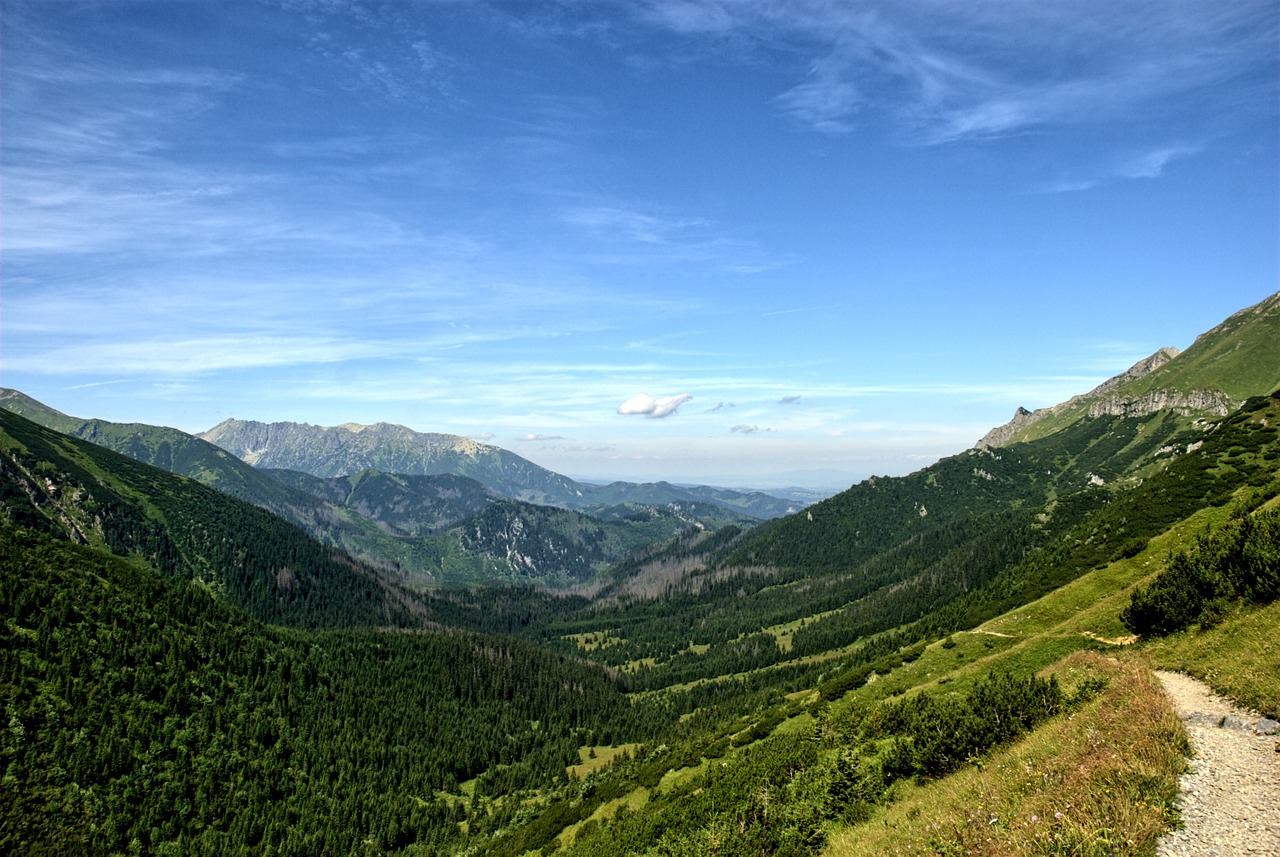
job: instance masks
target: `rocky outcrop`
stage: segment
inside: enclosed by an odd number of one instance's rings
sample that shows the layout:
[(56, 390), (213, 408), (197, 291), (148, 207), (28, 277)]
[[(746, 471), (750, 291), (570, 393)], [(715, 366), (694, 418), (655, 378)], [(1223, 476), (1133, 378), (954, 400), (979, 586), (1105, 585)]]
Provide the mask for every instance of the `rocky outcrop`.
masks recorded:
[(975, 448), (986, 449), (1005, 445), (1027, 428), (1040, 420), (1078, 408), (1087, 408), (1083, 414), (1091, 419), (1104, 416), (1145, 417), (1160, 411), (1171, 411), (1183, 416), (1224, 416), (1240, 404), (1219, 390), (1194, 390), (1187, 392), (1171, 390), (1156, 390), (1138, 395), (1125, 396), (1122, 391), (1125, 386), (1148, 375), (1176, 358), (1180, 352), (1176, 348), (1164, 347), (1120, 374), (1104, 382), (1089, 392), (1057, 405), (1032, 411), (1019, 407), (1010, 421), (991, 430), (976, 443)]
[(1155, 390), (1140, 396), (1133, 397), (1113, 396), (1090, 404), (1087, 414), (1092, 418), (1103, 416), (1144, 417), (1160, 411), (1171, 411), (1183, 416), (1210, 415), (1223, 417), (1239, 405), (1219, 390), (1197, 390), (1186, 392), (1163, 390)]
[(1050, 413), (1050, 409), (1040, 409), (1034, 413), (1022, 407), (1018, 407), (1012, 419), (1007, 423), (992, 429), (977, 442), (976, 448), (983, 449), (1004, 446), (1020, 431)]
[(1163, 347), (1147, 358), (1136, 363), (1124, 372), (1104, 382), (1081, 398), (1091, 398), (1105, 394), (1131, 381), (1142, 378), (1166, 364), (1179, 355), (1179, 349), (1172, 347)]

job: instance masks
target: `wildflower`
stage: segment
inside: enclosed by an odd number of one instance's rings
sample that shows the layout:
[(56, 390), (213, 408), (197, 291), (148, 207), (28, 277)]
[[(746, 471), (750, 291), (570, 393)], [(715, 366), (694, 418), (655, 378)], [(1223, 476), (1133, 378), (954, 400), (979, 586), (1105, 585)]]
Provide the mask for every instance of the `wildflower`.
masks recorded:
[(1058, 811), (1059, 812), (1055, 812), (1055, 819), (1060, 820), (1064, 817), (1063, 816), (1062, 812)]
[(1033, 814), (1031, 817), (1031, 821), (1034, 823), (1038, 823), (1038, 816)]

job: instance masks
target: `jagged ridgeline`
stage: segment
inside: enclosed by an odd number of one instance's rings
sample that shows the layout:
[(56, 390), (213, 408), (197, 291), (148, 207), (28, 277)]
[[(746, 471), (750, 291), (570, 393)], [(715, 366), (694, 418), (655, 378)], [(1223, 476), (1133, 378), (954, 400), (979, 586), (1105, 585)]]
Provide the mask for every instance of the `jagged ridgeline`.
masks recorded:
[(755, 523), (757, 519), (722, 504), (679, 499), (660, 504), (628, 503), (576, 511), (512, 500), (474, 479), (453, 473), (419, 475), (363, 470), (345, 476), (319, 477), (298, 471), (254, 467), (215, 445), (172, 428), (69, 417), (15, 390), (0, 391), (0, 407), (55, 429), (193, 479), (282, 516), (316, 538), (396, 576), (404, 584), (419, 590), (493, 583), (562, 586), (580, 583), (641, 547), (688, 530)]

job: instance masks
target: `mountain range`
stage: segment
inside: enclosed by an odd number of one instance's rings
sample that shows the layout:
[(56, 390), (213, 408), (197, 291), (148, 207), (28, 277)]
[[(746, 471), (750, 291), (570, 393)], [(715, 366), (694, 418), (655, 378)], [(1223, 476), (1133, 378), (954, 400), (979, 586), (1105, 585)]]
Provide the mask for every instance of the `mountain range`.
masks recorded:
[(590, 511), (625, 503), (664, 504), (675, 502), (705, 502), (761, 521), (796, 511), (801, 504), (757, 491), (746, 492), (702, 486), (683, 487), (664, 482), (635, 484), (619, 481), (604, 485), (579, 482), (541, 467), (509, 451), (456, 435), (417, 432), (404, 426), (382, 423), (371, 425), (347, 424), (331, 427), (286, 422), (266, 423), (228, 419), (199, 436), (257, 467), (289, 469), (325, 478), (347, 476), (369, 469), (404, 475), (456, 474), (472, 478), (504, 497), (536, 504)]
[[(322, 428), (308, 425), (225, 422), (205, 435), (230, 445), (245, 461), (204, 439), (171, 428), (71, 417), (15, 390), (0, 390), (0, 408), (69, 434), (185, 476), (276, 513), (320, 539), (374, 564), (396, 569), (408, 585), (427, 586), (525, 582), (562, 586), (580, 582), (637, 548), (688, 529), (752, 523), (797, 507), (796, 503), (760, 493), (705, 487), (682, 488), (665, 483), (584, 485), (549, 471), (509, 452), (452, 435), (422, 434), (400, 426)], [(521, 498), (553, 496), (562, 502), (554, 507)], [(306, 472), (266, 466), (282, 462), (305, 467)], [(395, 473), (374, 469), (374, 464), (403, 468)]]
[[(969, 449), (903, 477), (873, 477), (789, 515), (763, 520), (691, 496), (645, 503), (667, 486), (628, 487), (630, 502), (584, 490), (572, 507), (528, 503), (580, 488), (470, 443), (389, 426), (327, 428), (230, 422), (215, 428), (226, 448), (168, 429), (75, 419), (7, 390), (0, 428), (0, 694), (10, 718), (0, 753), (12, 807), (0, 810), (7, 843), (20, 851), (248, 853), (267, 843), (280, 854), (779, 854), (1012, 851), (1100, 853), (1118, 840), (1146, 852), (1175, 816), (1181, 728), (1150, 696), (1150, 664), (1194, 670), (1250, 708), (1280, 716), (1280, 663), (1274, 646), (1280, 554), (1280, 294), (1209, 330), (1181, 353), (1165, 348), (1094, 390), (1052, 408), (1020, 411)], [(137, 798), (137, 783), (165, 796), (170, 813)], [(1161, 610), (1189, 618), (1170, 634)]]

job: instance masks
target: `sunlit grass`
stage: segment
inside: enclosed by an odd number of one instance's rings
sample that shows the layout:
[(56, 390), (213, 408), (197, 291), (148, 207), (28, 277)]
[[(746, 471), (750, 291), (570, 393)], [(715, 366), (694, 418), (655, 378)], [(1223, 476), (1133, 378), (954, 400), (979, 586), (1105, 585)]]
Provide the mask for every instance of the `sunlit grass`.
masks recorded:
[(891, 854), (1018, 855), (1067, 854), (1091, 855), (1151, 853), (1156, 839), (1173, 821), (1172, 803), (1186, 747), (1182, 726), (1155, 679), (1140, 665), (1082, 651), (1052, 668), (1068, 688), (1093, 675), (1109, 682), (1100, 696), (1073, 713), (1059, 717), (983, 762), (939, 781), (902, 787), (895, 802), (867, 822), (835, 832), (824, 853), (832, 857)]
[(1231, 698), (1244, 707), (1275, 717), (1280, 716), (1280, 601), (1263, 608), (1237, 612), (1229, 616), (1219, 625), (1208, 630), (1193, 629), (1142, 645), (1154, 667), (1186, 672), (1203, 680), (1218, 692)]
[(579, 748), (580, 764), (566, 768), (566, 772), (580, 779), (611, 765), (616, 758), (624, 753), (634, 754), (641, 744), (635, 743), (613, 746), (585, 746)]

